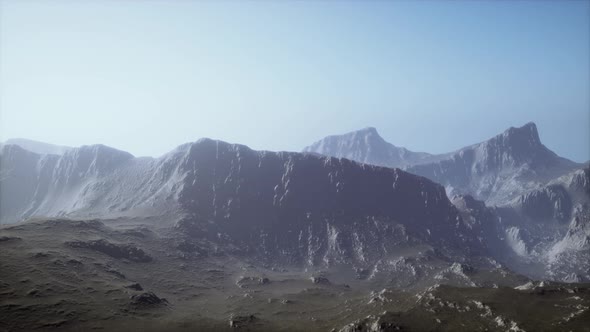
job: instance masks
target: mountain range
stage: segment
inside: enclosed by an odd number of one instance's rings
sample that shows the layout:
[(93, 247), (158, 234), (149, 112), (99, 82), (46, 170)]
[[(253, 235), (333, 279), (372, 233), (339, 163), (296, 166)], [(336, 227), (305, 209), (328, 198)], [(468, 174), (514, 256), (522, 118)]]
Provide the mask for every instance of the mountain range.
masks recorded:
[[(70, 150), (61, 155), (39, 155), (15, 145), (7, 145), (2, 148), (2, 176), (0, 192), (2, 224), (43, 216), (79, 218), (159, 217), (163, 226), (168, 221), (194, 234), (223, 233), (237, 243), (242, 243), (252, 252), (263, 255), (279, 252), (292, 263), (327, 263), (331, 260), (363, 262), (374, 256), (369, 262), (378, 260), (394, 242), (392, 237), (410, 234), (455, 245), (464, 242), (459, 236), (467, 230), (441, 186), (427, 179), (399, 170), (360, 164), (349, 160), (295, 153), (254, 151), (244, 146), (206, 139), (188, 143), (159, 158), (134, 158), (131, 154), (100, 145), (82, 147)], [(262, 257), (271, 260), (278, 257)], [(381, 242), (379, 247), (370, 246)]]
[[(330, 136), (303, 149), (303, 153), (256, 151), (242, 145), (207, 139), (184, 144), (158, 158), (141, 157), (99, 144), (74, 148), (12, 140), (0, 146), (0, 224), (3, 270), (0, 280), (12, 280), (0, 285), (0, 295), (26, 292), (19, 285), (29, 272), (38, 270), (32, 297), (41, 294), (58, 299), (88, 293), (73, 282), (57, 293), (49, 280), (59, 271), (72, 281), (83, 275), (105, 294), (119, 294), (117, 301), (126, 303), (124, 295), (130, 292), (124, 282), (146, 283), (175, 303), (190, 303), (201, 309), (205, 303), (220, 303), (219, 294), (249, 298), (237, 312), (266, 301), (262, 296), (284, 296), (283, 301), (308, 302), (316, 293), (345, 298), (351, 306), (370, 289), (369, 312), (374, 312), (375, 302), (393, 304), (388, 289), (403, 289), (418, 298), (442, 284), (464, 287), (514, 287), (536, 280), (576, 283), (590, 281), (590, 167), (558, 156), (541, 143), (535, 124), (529, 123), (519, 128), (511, 128), (488, 140), (448, 153), (436, 155), (399, 148), (381, 138), (374, 127), (338, 136)], [(143, 287), (133, 285), (131, 311), (127, 305), (118, 308), (120, 316), (132, 315), (138, 307), (168, 304), (153, 293), (134, 294)], [(23, 328), (39, 328), (22, 322), (15, 306), (0, 308)], [(146, 277), (140, 265), (149, 266), (167, 287), (160, 286)], [(230, 319), (230, 326), (255, 323), (254, 316), (241, 316), (240, 320)], [(212, 311), (217, 319), (227, 314), (221, 305)], [(116, 291), (99, 285), (113, 285), (113, 274), (118, 279)], [(328, 310), (329, 299), (316, 310)], [(320, 289), (310, 288), (301, 276)], [(345, 314), (342, 325), (354, 317)], [(228, 281), (238, 289), (228, 291)], [(288, 290), (302, 292), (295, 298)], [(394, 308), (406, 308), (400, 301)]]
[(483, 142), (467, 146), (456, 151), (437, 155), (410, 151), (402, 147), (397, 147), (385, 141), (377, 132), (375, 128), (368, 128), (338, 136), (329, 136), (303, 149), (304, 152), (349, 159), (364, 163), (395, 168), (402, 168), (412, 173), (426, 177), (445, 186), (449, 195), (460, 194), (469, 194), (492, 205), (506, 203), (518, 195), (536, 188), (558, 177), (576, 169), (581, 168), (585, 165), (560, 157), (541, 143), (536, 125), (531, 122), (519, 128), (512, 127), (500, 134)]
[[(530, 275), (533, 270), (542, 270), (553, 276), (560, 274), (562, 279), (579, 280), (578, 272), (587, 276), (590, 269), (588, 250), (590, 249), (589, 214), (590, 210), (589, 164), (580, 164), (559, 156), (542, 144), (535, 124), (530, 122), (519, 128), (512, 127), (500, 134), (485, 141), (464, 147), (456, 151), (437, 155), (413, 152), (386, 142), (373, 127), (337, 136), (329, 136), (303, 149), (303, 152), (343, 158), (389, 167), (399, 167), (410, 173), (426, 177), (444, 186), (449, 197), (463, 202), (459, 204), (465, 207), (465, 196), (469, 196), (468, 201), (480, 200), (479, 209), (489, 210), (478, 214), (488, 216), (489, 222), (495, 224), (497, 229), (490, 234), (484, 235), (489, 239), (496, 233), (518, 258), (508, 257), (499, 250), (497, 254), (514, 269)], [(560, 260), (556, 256), (558, 252), (577, 256), (569, 263), (580, 266), (575, 272), (563, 266), (550, 267)], [(543, 277), (544, 273), (533, 273), (537, 277)], [(541, 268), (533, 267), (537, 263)]]
[(340, 135), (328, 136), (303, 149), (303, 152), (312, 153), (357, 161), (363, 163), (386, 167), (400, 168), (420, 163), (425, 163), (437, 157), (423, 152), (414, 152), (402, 147), (398, 147), (385, 141), (378, 133), (375, 127), (368, 127), (360, 130)]

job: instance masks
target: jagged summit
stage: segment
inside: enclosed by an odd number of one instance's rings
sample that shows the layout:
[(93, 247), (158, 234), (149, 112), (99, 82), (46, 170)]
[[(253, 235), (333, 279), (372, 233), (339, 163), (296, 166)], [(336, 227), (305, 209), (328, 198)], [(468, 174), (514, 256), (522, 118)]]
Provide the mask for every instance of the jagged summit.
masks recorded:
[(446, 154), (434, 155), (410, 151), (402, 147), (397, 147), (384, 140), (373, 126), (340, 135), (329, 136), (307, 147), (302, 151), (341, 158), (351, 159), (358, 162), (388, 167), (399, 167), (444, 185), (450, 194), (468, 194), (489, 204), (506, 204), (515, 197), (544, 183), (582, 166), (559, 156), (542, 144), (536, 124), (531, 121), (519, 127), (511, 127), (489, 139)]
[(533, 122), (529, 122), (524, 125), (520, 127), (511, 127), (504, 132), (503, 135), (511, 138), (517, 140), (526, 140), (532, 144), (541, 144), (536, 124)]
[(520, 127), (511, 127), (496, 137), (499, 139), (501, 138), (506, 146), (511, 147), (515, 151), (522, 152), (526, 150), (531, 151), (535, 149), (541, 149), (549, 152), (553, 155), (556, 155), (545, 147), (541, 142), (535, 123), (530, 122)]
[(305, 151), (311, 149), (315, 145), (322, 142), (327, 141), (339, 141), (346, 140), (350, 142), (363, 143), (367, 146), (369, 144), (387, 144), (393, 146), (392, 144), (386, 142), (380, 135), (375, 127), (364, 127), (364, 128), (357, 130), (338, 135), (330, 135), (321, 140), (316, 142), (310, 146), (305, 148), (304, 147), (304, 152), (311, 152), (309, 151)]
[(508, 167), (518, 167), (526, 165), (531, 168), (546, 167), (550, 167), (562, 163), (576, 164), (566, 159), (560, 157), (542, 144), (536, 126), (532, 121), (519, 128), (511, 127), (502, 133), (488, 140), (472, 146), (461, 149), (459, 152), (473, 149), (476, 153), (478, 165), (482, 170), (491, 169), (496, 169)]
[(369, 127), (365, 127), (357, 131), (358, 132), (364, 132), (364, 133), (376, 135), (380, 137), (376, 128), (371, 126), (367, 126)]
[(452, 194), (469, 194), (489, 204), (506, 204), (516, 196), (580, 167), (581, 165), (559, 156), (542, 144), (535, 123), (530, 122), (520, 127), (511, 127), (503, 132), (485, 141), (463, 148), (439, 158), (434, 162), (414, 165), (406, 169), (410, 172), (427, 177), (436, 182), (443, 184)]
[(359, 130), (339, 135), (332, 135), (324, 138), (303, 149), (303, 152), (307, 152), (339, 158), (344, 158), (364, 163), (388, 167), (404, 167), (425, 159), (432, 155), (420, 152), (413, 152), (402, 147), (398, 147), (384, 140), (379, 134), (375, 127), (366, 127)]

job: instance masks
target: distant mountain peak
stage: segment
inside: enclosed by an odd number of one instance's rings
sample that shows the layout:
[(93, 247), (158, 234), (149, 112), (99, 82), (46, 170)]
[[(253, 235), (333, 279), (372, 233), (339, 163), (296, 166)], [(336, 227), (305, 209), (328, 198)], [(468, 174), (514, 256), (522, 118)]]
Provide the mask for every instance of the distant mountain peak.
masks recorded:
[(373, 141), (374, 142), (378, 142), (378, 144), (390, 144), (380, 135), (375, 127), (366, 127), (356, 131), (351, 132), (347, 135), (352, 135), (361, 136), (365, 138), (365, 139), (369, 139)]
[(521, 127), (521, 129), (528, 128), (531, 130), (537, 131), (537, 127), (535, 123), (531, 121), (529, 122), (528, 122), (524, 125)]
[(429, 154), (418, 152), (412, 152), (402, 147), (398, 147), (388, 142), (380, 136), (375, 127), (366, 127), (358, 130), (339, 135), (334, 135), (328, 136), (304, 148), (303, 152), (310, 152), (333, 157), (350, 159), (358, 162), (388, 167), (404, 167), (431, 156)]
[(454, 193), (467, 193), (480, 200), (484, 200), (488, 204), (505, 204), (520, 194), (552, 179), (567, 173), (579, 167), (581, 165), (559, 156), (542, 144), (535, 123), (530, 122), (520, 127), (511, 127), (499, 134), (485, 141), (463, 148), (432, 163), (416, 164), (408, 168), (409, 172), (423, 176), (442, 184)]
[(369, 126), (364, 128), (363, 128), (357, 131), (358, 132), (366, 133), (371, 134), (379, 135), (377, 129), (375, 127)]
[(39, 154), (51, 154), (62, 155), (73, 148), (68, 146), (64, 146), (47, 143), (28, 139), (20, 138), (13, 138), (9, 139), (3, 143), (0, 143), (0, 145), (17, 145), (26, 150)]
[(559, 158), (556, 154), (543, 145), (539, 137), (537, 127), (534, 122), (529, 122), (520, 127), (510, 127), (501, 134), (479, 144), (480, 148), (483, 148), (488, 158), (495, 159), (502, 164), (508, 164), (513, 166), (525, 164), (536, 165), (549, 165), (556, 162)]
[(511, 127), (505, 131), (502, 135), (505, 138), (511, 143), (521, 144), (525, 144), (530, 147), (542, 145), (538, 132), (536, 124), (533, 122), (529, 122), (519, 128)]
[(366, 141), (370, 143), (385, 144), (390, 144), (384, 140), (378, 132), (376, 128), (371, 126), (370, 126), (338, 135), (330, 135), (322, 140), (331, 139), (343, 139), (359, 141), (360, 140)]
[(90, 145), (83, 145), (76, 149), (79, 151), (88, 152), (102, 151), (100, 152), (105, 151), (115, 153), (119, 153), (130, 154), (130, 153), (102, 144), (92, 144)]

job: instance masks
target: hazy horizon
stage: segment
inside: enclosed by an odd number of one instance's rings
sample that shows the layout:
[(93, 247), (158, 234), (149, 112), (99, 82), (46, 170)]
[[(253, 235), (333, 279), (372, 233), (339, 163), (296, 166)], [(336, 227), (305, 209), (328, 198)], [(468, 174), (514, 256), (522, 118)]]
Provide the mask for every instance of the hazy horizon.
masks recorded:
[(387, 142), (416, 151), (444, 153), (488, 139), (509, 128), (536, 122), (542, 142), (561, 156), (580, 162), (590, 160), (590, 14), (590, 2), (525, 2), (225, 2), (155, 1), (143, 2), (79, 1), (0, 1), (0, 140), (23, 138), (67, 146), (103, 144), (141, 156), (159, 156), (184, 143), (207, 137), (246, 145), (256, 150), (296, 151), (328, 135), (342, 134), (372, 125)]

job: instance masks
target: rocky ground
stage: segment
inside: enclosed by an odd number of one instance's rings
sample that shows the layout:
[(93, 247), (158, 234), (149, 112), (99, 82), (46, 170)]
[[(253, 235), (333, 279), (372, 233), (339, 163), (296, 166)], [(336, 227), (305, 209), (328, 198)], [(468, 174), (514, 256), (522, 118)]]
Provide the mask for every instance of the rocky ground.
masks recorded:
[(345, 265), (321, 266), (272, 266), (262, 264), (240, 255), (240, 249), (220, 242), (189, 237), (176, 228), (158, 228), (143, 220), (126, 219), (112, 220), (79, 220), (47, 219), (0, 227), (0, 331), (38, 330), (196, 330), (317, 331), (461, 330), (520, 331), (588, 330), (590, 299), (587, 284), (536, 284), (501, 267), (484, 269), (464, 263), (451, 262), (424, 247), (408, 248), (402, 256), (378, 263), (371, 269), (365, 270)]

